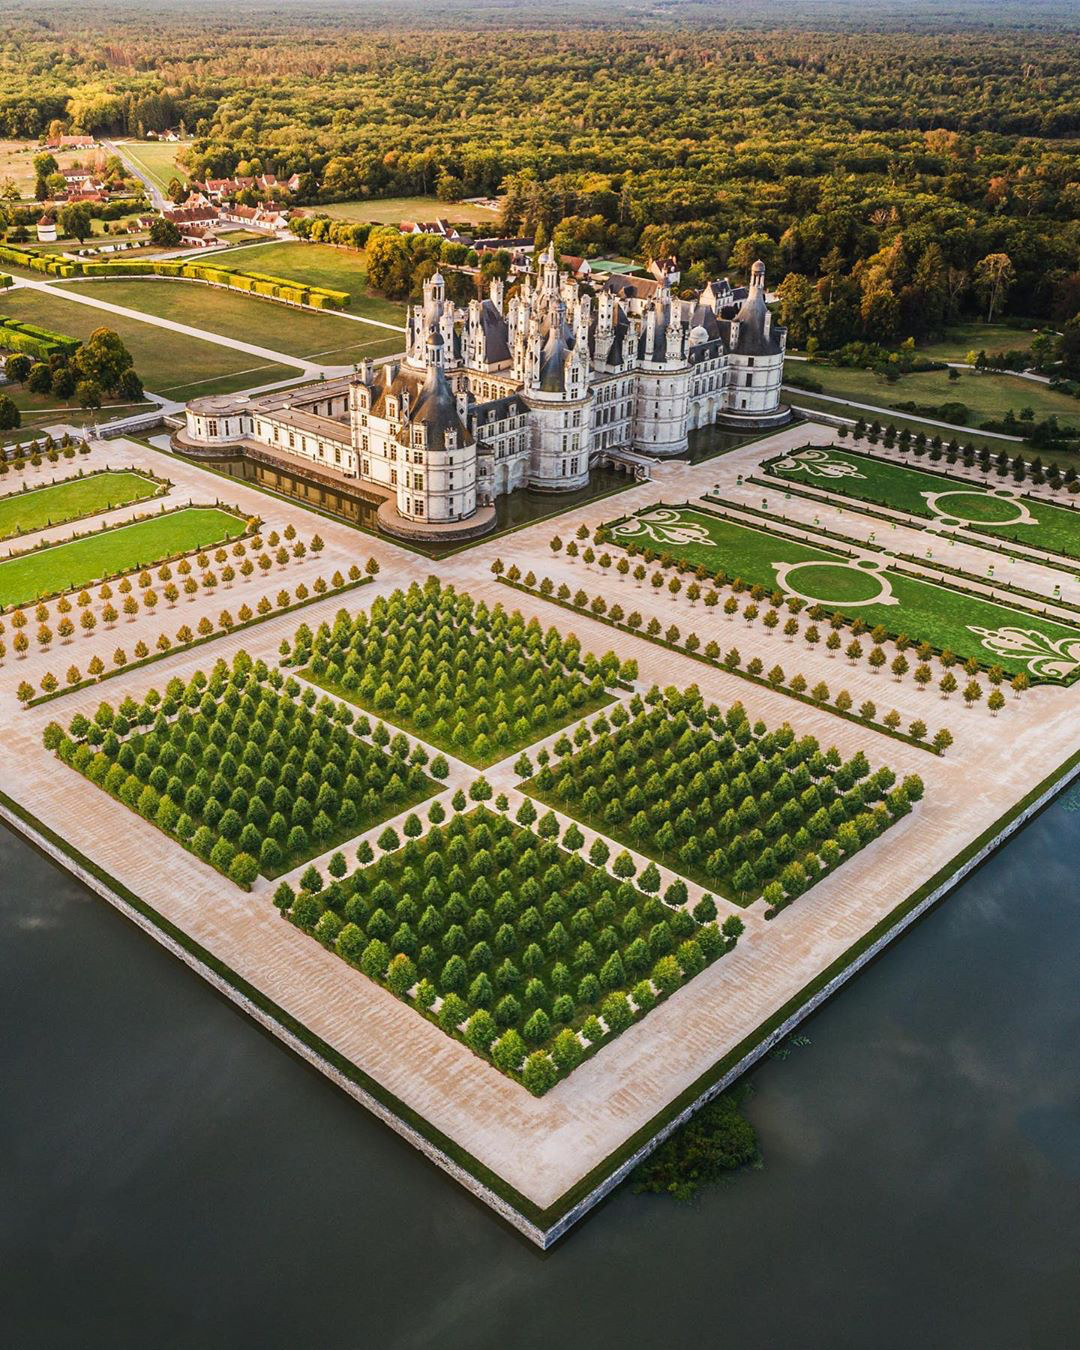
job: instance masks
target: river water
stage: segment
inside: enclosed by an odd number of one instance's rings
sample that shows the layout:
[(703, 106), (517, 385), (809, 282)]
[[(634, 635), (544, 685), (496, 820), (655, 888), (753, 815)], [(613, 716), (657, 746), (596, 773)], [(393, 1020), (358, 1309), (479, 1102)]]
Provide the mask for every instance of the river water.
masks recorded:
[(1039, 1350), (1080, 1345), (1080, 886), (1080, 814), (1059, 801), (805, 1025), (809, 1041), (755, 1070), (749, 1108), (766, 1160), (686, 1206), (621, 1190), (551, 1254), (539, 1254), (349, 1099), (283, 1050), (179, 963), (13, 835), (0, 832), (0, 1340), (13, 1350), (252, 1347), (602, 1350), (703, 1344), (751, 1350), (946, 1350)]

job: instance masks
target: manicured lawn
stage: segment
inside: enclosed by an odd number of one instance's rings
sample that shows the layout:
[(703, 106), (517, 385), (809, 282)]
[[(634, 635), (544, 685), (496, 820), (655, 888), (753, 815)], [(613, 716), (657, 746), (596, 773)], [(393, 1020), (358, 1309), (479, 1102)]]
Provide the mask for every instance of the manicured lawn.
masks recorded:
[(137, 142), (130, 141), (121, 143), (122, 157), (130, 159), (165, 193), (172, 178), (177, 178), (182, 182), (187, 183), (187, 173), (177, 164), (176, 155), (183, 147), (182, 143), (154, 141)]
[[(816, 547), (693, 508), (651, 508), (610, 528), (613, 542), (626, 542), (699, 565), (770, 589), (777, 588), (853, 618), (856, 614), (871, 627), (880, 624), (893, 634), (903, 631), (916, 642), (929, 641), (937, 650), (948, 648), (962, 660), (972, 656), (987, 665), (997, 663), (1011, 674), (1024, 670), (1034, 679), (1072, 678), (1080, 669), (1080, 630), (953, 589), (903, 575), (888, 566), (888, 557), (869, 563), (849, 560), (826, 547)], [(991, 648), (984, 638), (1007, 628), (1014, 636), (1001, 635)], [(870, 584), (882, 600), (867, 599)]]
[(823, 393), (887, 409), (908, 401), (938, 407), (947, 402), (963, 403), (970, 410), (968, 423), (974, 430), (980, 421), (1001, 418), (1011, 408), (1018, 416), (1022, 408), (1031, 407), (1037, 421), (1054, 414), (1062, 425), (1080, 428), (1080, 401), (1040, 383), (1009, 374), (990, 374), (964, 370), (956, 380), (950, 379), (947, 371), (916, 372), (903, 376), (893, 384), (872, 371), (801, 363), (797, 367), (798, 373), (810, 375), (821, 384)]
[[(0, 313), (28, 321), (51, 330), (84, 339), (102, 325), (118, 333), (134, 358), (135, 368), (149, 390), (180, 401), (200, 394), (225, 393), (288, 378), (296, 374), (294, 366), (274, 363), (182, 334), (67, 300), (57, 294), (21, 289), (0, 295)], [(113, 303), (123, 303), (112, 289), (113, 285), (138, 283), (103, 282), (97, 294)], [(143, 283), (150, 287), (168, 283)]]
[(62, 544), (20, 555), (0, 563), (0, 606), (22, 605), (44, 596), (87, 586), (105, 577), (155, 564), (169, 557), (219, 544), (244, 532), (246, 522), (234, 513), (215, 507), (188, 507), (128, 525), (119, 526)]
[(368, 286), (365, 256), (362, 252), (298, 240), (294, 242), (273, 241), (245, 246), (211, 260), (214, 265), (226, 270), (254, 271), (297, 280), (306, 284), (347, 292), (353, 297), (348, 312), (383, 322), (404, 325), (405, 305), (371, 293)]
[(865, 502), (892, 507), (929, 520), (953, 520), (980, 525), (995, 536), (1080, 559), (1080, 510), (1021, 497), (1022, 487), (1009, 485), (1009, 479), (992, 479), (999, 486), (986, 488), (967, 479), (951, 478), (892, 463), (833, 446), (824, 452), (813, 449), (767, 461), (767, 467), (778, 476)]
[(0, 497), (0, 539), (31, 532), (151, 497), (163, 486), (147, 476), (132, 470), (104, 472), (22, 492), (16, 492)]
[[(404, 336), (336, 316), (295, 309), (268, 300), (185, 281), (156, 278), (151, 280), (115, 279), (64, 283), (67, 288), (157, 317), (163, 317), (226, 337), (268, 348), (287, 356), (303, 357), (331, 365), (348, 365), (369, 356), (375, 358), (404, 349)], [(244, 359), (250, 364), (257, 359), (248, 355)]]
[(465, 202), (457, 203), (443, 202), (434, 197), (397, 197), (333, 203), (317, 208), (319, 212), (327, 214), (334, 218), (353, 221), (397, 224), (403, 220), (429, 221), (440, 218), (455, 222), (490, 224), (492, 234), (496, 233), (497, 213)]

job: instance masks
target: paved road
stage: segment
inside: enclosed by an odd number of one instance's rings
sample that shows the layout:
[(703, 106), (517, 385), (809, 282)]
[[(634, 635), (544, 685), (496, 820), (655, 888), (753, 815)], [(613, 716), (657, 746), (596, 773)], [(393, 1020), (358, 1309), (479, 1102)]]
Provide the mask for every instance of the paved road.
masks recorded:
[(164, 206), (171, 204), (153, 181), (133, 158), (126, 154), (124, 144), (105, 140), (102, 144), (106, 149), (116, 154), (124, 163), (133, 175), (139, 179), (146, 189), (152, 204), (157, 210), (161, 210)]

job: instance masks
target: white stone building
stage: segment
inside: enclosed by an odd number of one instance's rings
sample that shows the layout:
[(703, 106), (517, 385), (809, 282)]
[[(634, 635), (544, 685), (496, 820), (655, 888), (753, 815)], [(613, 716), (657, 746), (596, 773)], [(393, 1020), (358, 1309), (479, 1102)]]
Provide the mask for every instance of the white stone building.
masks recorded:
[(773, 324), (765, 299), (764, 266), (755, 263), (749, 288), (738, 296), (726, 281), (714, 281), (692, 300), (676, 297), (665, 280), (612, 276), (590, 288), (562, 273), (550, 247), (541, 257), (538, 278), (526, 277), (506, 305), (502, 282), (492, 282), (490, 297), (461, 309), (446, 300), (444, 280), (437, 272), (424, 287), (424, 300), (407, 314), (405, 359), (375, 367), (369, 360), (347, 378), (256, 397), (242, 395), (201, 398), (191, 401), (176, 447), (188, 453), (256, 448), (354, 480), (383, 500), (378, 520), (391, 534), (476, 534), (494, 522), (493, 500), (519, 488), (556, 492), (583, 487), (595, 463), (627, 461), (640, 469), (649, 459), (685, 453), (690, 430), (716, 423), (740, 429), (779, 425), (790, 415), (780, 402), (786, 332)]

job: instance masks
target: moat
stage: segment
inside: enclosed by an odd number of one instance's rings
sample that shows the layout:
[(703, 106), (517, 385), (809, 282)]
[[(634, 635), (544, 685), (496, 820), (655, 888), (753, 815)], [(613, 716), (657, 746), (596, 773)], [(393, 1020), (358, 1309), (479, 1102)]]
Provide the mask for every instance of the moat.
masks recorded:
[(8, 1344), (27, 1347), (248, 1346), (587, 1347), (716, 1336), (752, 1349), (940, 1346), (1002, 1350), (1071, 1344), (1080, 1289), (1080, 1017), (1074, 991), (1080, 916), (1072, 859), (1080, 842), (1080, 798), (1075, 789), (1056, 802), (801, 1029), (810, 1043), (782, 1051), (755, 1071), (748, 1114), (759, 1131), (765, 1162), (685, 1207), (621, 1190), (554, 1251), (543, 1257), (325, 1080), (301, 1064), (98, 899), (7, 831), (0, 832), (3, 1023), (20, 1031), (3, 1039), (3, 1240), (0, 1283)]

